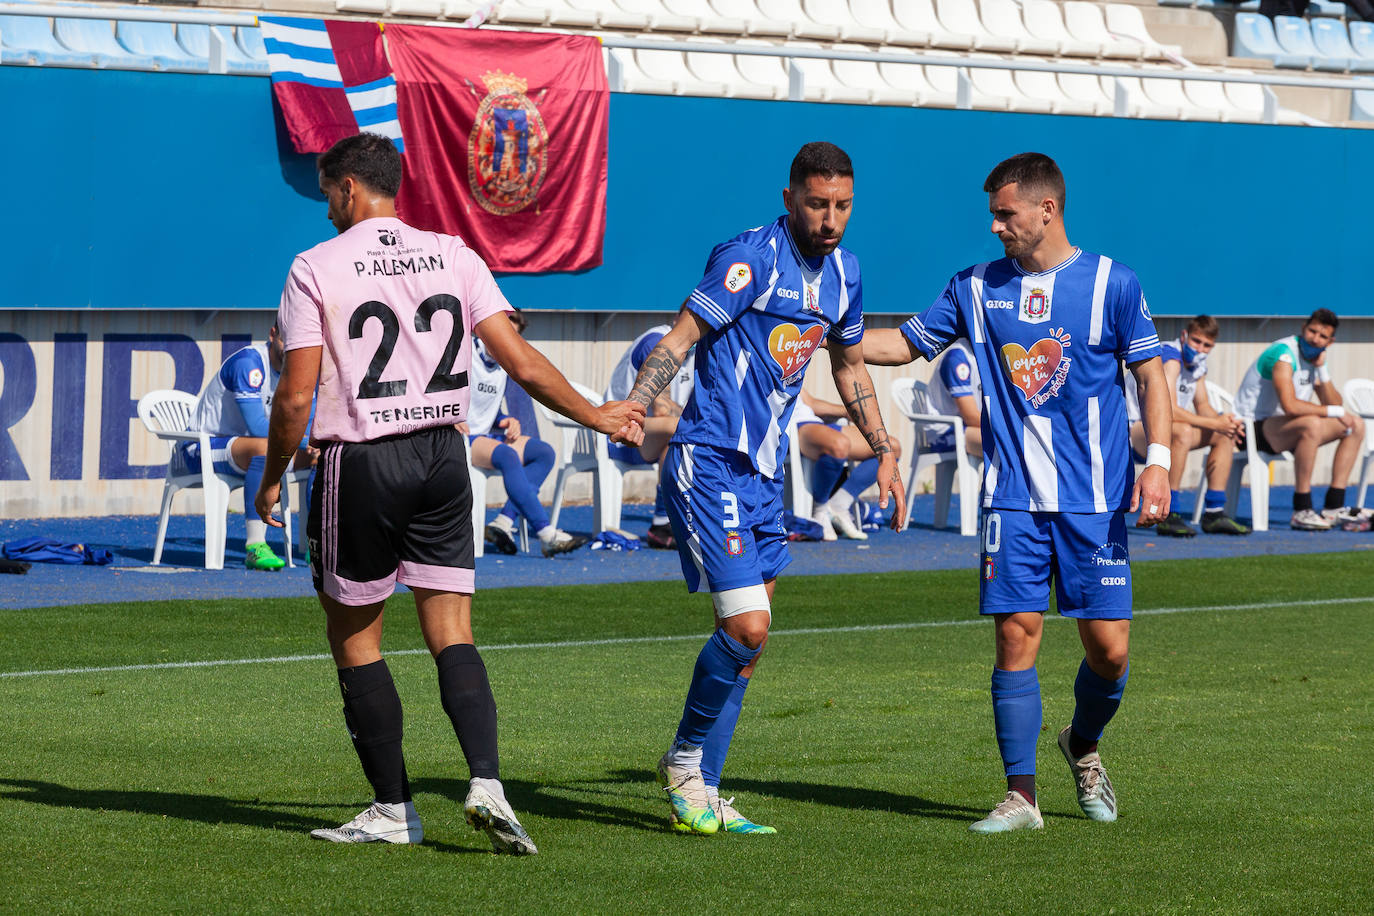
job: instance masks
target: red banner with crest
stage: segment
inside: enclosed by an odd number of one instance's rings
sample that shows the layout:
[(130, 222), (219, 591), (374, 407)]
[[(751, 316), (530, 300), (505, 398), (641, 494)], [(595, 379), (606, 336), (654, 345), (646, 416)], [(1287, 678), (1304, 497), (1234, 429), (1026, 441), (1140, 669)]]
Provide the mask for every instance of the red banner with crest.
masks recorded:
[(397, 85), (397, 106), (405, 147), (405, 177), (397, 202), (400, 217), (415, 226), (459, 235), (495, 270), (510, 272), (575, 271), (600, 265), (605, 228), (609, 95), (599, 41), (590, 37), (388, 24), (383, 33)]

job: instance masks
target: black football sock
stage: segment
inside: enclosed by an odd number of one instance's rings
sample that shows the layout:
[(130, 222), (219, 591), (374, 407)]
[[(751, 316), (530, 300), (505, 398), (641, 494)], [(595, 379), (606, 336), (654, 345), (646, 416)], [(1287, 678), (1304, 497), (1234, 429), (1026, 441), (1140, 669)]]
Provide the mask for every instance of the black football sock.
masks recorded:
[(1080, 758), (1087, 754), (1095, 752), (1098, 746), (1098, 741), (1090, 741), (1079, 736), (1076, 732), (1071, 729), (1069, 735), (1069, 750), (1075, 759)]
[(1324, 502), (1324, 508), (1328, 510), (1345, 508), (1346, 502), (1346, 488), (1332, 486), (1327, 489)]
[(1295, 491), (1293, 497), (1293, 507), (1294, 513), (1313, 509), (1311, 492), (1300, 493)]
[(497, 711), (484, 664), (474, 645), (468, 644), (453, 644), (442, 650), (436, 658), (441, 702), (452, 723), (473, 778), (499, 779), (499, 762), (497, 744)]
[(345, 721), (366, 777), (373, 787), (376, 801), (393, 804), (411, 801), (411, 795), (402, 752), (403, 717), (400, 699), (385, 660), (380, 660), (371, 664), (337, 670), (344, 706)]
[(1034, 804), (1036, 800), (1035, 774), (1006, 775), (1008, 791), (1015, 791), (1022, 795), (1030, 803)]

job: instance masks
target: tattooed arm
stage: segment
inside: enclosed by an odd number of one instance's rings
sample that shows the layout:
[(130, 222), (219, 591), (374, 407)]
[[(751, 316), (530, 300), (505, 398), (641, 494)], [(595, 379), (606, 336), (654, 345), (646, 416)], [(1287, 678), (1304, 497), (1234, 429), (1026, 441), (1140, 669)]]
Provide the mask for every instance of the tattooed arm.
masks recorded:
[[(678, 373), (690, 348), (711, 329), (703, 320), (684, 307), (680, 310), (672, 329), (660, 339), (643, 362), (628, 400), (640, 404), (646, 412), (653, 406), (657, 411), (666, 401), (667, 411), (658, 415), (678, 415), (682, 411), (670, 400), (661, 396)], [(622, 436), (623, 430), (611, 436), (613, 442), (635, 444)]]
[(906, 499), (893, 447), (881, 415), (874, 386), (865, 363), (862, 344), (849, 345), (830, 343), (828, 347), (835, 384), (851, 420), (869, 444), (879, 461), (877, 484), (879, 488), (879, 505), (887, 509), (889, 496), (895, 501), (890, 526), (898, 532), (906, 526)]

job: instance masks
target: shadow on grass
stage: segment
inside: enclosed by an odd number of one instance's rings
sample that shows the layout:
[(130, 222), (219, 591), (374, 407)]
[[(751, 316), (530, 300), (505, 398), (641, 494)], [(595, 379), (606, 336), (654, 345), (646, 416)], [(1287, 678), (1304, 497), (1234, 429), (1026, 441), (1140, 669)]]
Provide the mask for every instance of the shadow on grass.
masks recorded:
[[(507, 798), (519, 818), (528, 815), (552, 819), (594, 822), (662, 833), (665, 819), (657, 812), (649, 812), (650, 800), (658, 800), (635, 787), (626, 787), (623, 780), (611, 776), (603, 778), (542, 783), (514, 780), (502, 780)], [(468, 780), (449, 778), (421, 778), (412, 780), (412, 791), (434, 793), (448, 798), (461, 808), (469, 788)], [(644, 811), (619, 802), (644, 802)]]
[[(348, 803), (321, 803), (234, 798), (193, 793), (180, 793), (144, 790), (84, 789), (38, 780), (0, 778), (0, 798), (64, 808), (97, 811), (121, 811), (209, 824), (236, 824), (257, 828), (305, 834), (316, 828), (338, 826), (339, 821), (332, 818), (325, 819), (297, 813), (302, 810), (322, 809), (332, 811), (351, 808)], [(424, 845), (441, 852), (490, 854), (486, 848), (458, 846), (426, 840)]]

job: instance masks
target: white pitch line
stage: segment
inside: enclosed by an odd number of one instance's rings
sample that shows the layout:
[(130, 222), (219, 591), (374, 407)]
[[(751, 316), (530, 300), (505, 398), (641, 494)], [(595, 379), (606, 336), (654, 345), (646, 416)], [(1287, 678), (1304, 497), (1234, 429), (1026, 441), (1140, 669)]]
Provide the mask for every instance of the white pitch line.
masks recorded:
[[(0, 678), (10, 678), (164, 670), (330, 660), (328, 653), (285, 656), (158, 663), (0, 672)], [(705, 639), (708, 633), (686, 634), (485, 645), (479, 647), (482, 652), (512, 650), (559, 649), (643, 644)], [(1235, 611), (1343, 604), (1374, 603), (1374, 596), (1277, 602), (1261, 602), (1244, 604), (1171, 607), (1135, 610), (1134, 617), (1215, 611)], [(987, 622), (990, 618), (980, 616), (953, 620), (845, 626), (780, 629), (771, 631), (771, 636), (785, 636), (892, 631), (976, 625)], [(387, 651), (386, 656), (405, 656), (429, 654), (427, 649)], [(1072, 619), (1053, 615), (1048, 620)]]

